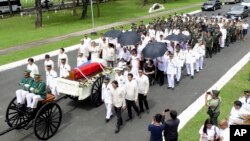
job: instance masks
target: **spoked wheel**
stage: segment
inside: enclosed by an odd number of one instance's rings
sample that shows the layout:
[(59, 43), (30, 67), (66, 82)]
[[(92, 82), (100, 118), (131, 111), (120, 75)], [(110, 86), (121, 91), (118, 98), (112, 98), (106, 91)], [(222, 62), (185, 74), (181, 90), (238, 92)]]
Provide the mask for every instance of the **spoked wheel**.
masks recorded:
[(35, 118), (34, 123), (34, 131), (37, 138), (41, 140), (46, 140), (50, 138), (56, 133), (60, 126), (62, 118), (62, 113), (61, 109), (59, 105), (55, 103), (48, 103), (44, 105), (43, 105), (41, 109), (38, 112)]
[(104, 78), (104, 76), (100, 76), (100, 77), (96, 79), (96, 80), (93, 84), (91, 89), (91, 93), (90, 97), (92, 102), (95, 106), (99, 106), (103, 103), (101, 97), (102, 85)]
[(6, 120), (7, 124), (11, 127), (16, 127), (16, 129), (20, 129), (24, 127), (29, 123), (31, 119), (31, 115), (26, 113), (26, 106), (21, 107), (23, 108), (18, 108), (17, 106), (16, 97), (14, 97), (9, 104), (6, 112)]

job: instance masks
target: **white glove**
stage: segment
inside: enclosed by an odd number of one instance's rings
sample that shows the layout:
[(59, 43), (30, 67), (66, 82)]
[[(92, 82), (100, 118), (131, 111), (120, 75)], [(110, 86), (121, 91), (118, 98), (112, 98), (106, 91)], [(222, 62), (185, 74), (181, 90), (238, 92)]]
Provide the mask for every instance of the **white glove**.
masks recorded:
[(27, 88), (30, 86), (29, 84), (25, 84), (24, 87)]
[(31, 87), (30, 90), (32, 93), (34, 90), (34, 88)]

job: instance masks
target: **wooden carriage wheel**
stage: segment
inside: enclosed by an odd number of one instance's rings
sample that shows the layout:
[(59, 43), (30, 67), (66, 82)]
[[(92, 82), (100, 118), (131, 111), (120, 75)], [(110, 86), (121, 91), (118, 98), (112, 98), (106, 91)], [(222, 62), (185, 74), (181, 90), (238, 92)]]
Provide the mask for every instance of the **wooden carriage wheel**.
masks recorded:
[(27, 113), (26, 112), (26, 106), (24, 106), (20, 108), (17, 107), (16, 97), (14, 97), (9, 104), (6, 111), (6, 120), (7, 124), (11, 127), (15, 127), (16, 129), (20, 129), (26, 126), (27, 126), (31, 119), (31, 115)]
[(62, 113), (61, 109), (59, 105), (55, 103), (48, 103), (44, 105), (40, 108), (40, 109), (36, 115), (34, 122), (34, 131), (37, 138), (41, 140), (46, 140), (50, 138), (56, 133), (60, 126), (62, 118)]
[(91, 91), (90, 97), (93, 104), (97, 107), (101, 105), (103, 103), (101, 98), (102, 84), (104, 79), (104, 75), (99, 77), (95, 80), (95, 81), (92, 86)]

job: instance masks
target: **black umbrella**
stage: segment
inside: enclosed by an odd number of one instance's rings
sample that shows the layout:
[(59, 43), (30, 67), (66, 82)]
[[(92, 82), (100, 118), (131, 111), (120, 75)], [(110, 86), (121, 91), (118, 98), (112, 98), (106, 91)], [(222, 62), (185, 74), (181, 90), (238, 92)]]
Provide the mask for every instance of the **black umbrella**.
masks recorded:
[(118, 44), (119, 43), (124, 46), (129, 45), (135, 45), (141, 41), (140, 35), (136, 32), (134, 31), (128, 31), (123, 33), (119, 36), (118, 40)]
[(185, 41), (190, 40), (190, 37), (185, 35), (181, 33), (179, 34), (175, 35), (177, 34), (172, 34), (166, 37), (165, 40), (174, 41), (181, 42)]
[(106, 37), (117, 38), (123, 33), (119, 30), (113, 30), (115, 29), (108, 31), (103, 35)]
[(181, 33), (177, 35), (182, 37), (180, 38), (182, 38), (186, 41), (191, 39), (191, 37), (183, 34), (184, 33)]
[(167, 47), (165, 43), (159, 42), (151, 42), (153, 43), (148, 43), (144, 49), (142, 51), (143, 57), (146, 58), (150, 58), (152, 59), (163, 56), (167, 50)]

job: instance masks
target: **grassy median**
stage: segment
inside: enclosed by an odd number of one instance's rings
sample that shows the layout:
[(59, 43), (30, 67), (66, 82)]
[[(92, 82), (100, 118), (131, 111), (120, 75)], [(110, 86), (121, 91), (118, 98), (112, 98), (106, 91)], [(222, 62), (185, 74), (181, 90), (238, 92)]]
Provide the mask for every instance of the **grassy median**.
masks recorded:
[[(51, 51), (58, 49), (62, 47), (66, 47), (80, 43), (80, 41), (81, 37), (76, 37), (72, 38), (57, 42), (44, 45), (31, 48), (19, 51), (18, 51), (11, 53), (3, 55), (0, 56), (0, 65), (2, 65), (23, 59), (28, 58), (33, 56)], [(182, 13), (180, 12), (186, 13), (199, 9), (199, 7), (194, 7), (196, 8), (190, 8), (190, 9), (177, 12), (178, 13)], [(130, 25), (124, 25), (125, 29), (129, 29)], [(91, 36), (92, 39), (98, 38), (99, 36), (99, 35), (97, 36)], [(98, 34), (101, 33), (106, 33), (104, 32), (108, 30), (105, 30), (98, 32)], [(146, 20), (143, 21), (148, 22), (150, 19)], [(166, 16), (168, 16), (167, 14)]]
[[(239, 98), (240, 97), (244, 95), (243, 91), (247, 89), (250, 89), (250, 83), (249, 79), (250, 71), (250, 61), (228, 82), (221, 90), (220, 96), (222, 97), (221, 114), (219, 117), (219, 120), (222, 119), (228, 118), (228, 116), (230, 112), (233, 105), (233, 102)], [(194, 118), (187, 123), (181, 130), (179, 134), (179, 141), (199, 141), (199, 133), (198, 133), (200, 128), (208, 116), (206, 113), (207, 109), (206, 107), (203, 107), (202, 110), (197, 113)]]
[[(1, 42), (0, 49), (8, 48), (14, 46), (22, 44), (27, 43), (58, 36), (67, 34), (87, 29), (92, 28), (92, 23), (89, 9), (88, 12), (89, 18), (82, 20), (80, 20), (81, 12), (81, 7), (78, 7), (77, 10), (78, 16), (72, 16), (72, 10), (70, 9), (58, 11), (55, 14), (55, 11), (45, 12), (43, 14), (43, 27), (39, 29), (35, 29), (34, 23), (35, 15), (15, 16), (11, 18), (1, 19), (0, 26), (0, 36)], [(101, 17), (95, 17), (95, 26), (99, 26), (109, 24), (115, 22), (123, 21), (142, 16), (147, 15), (149, 7), (152, 5), (153, 0), (150, 0), (151, 4), (144, 6), (142, 4), (142, 0), (118, 0), (116, 1), (112, 1), (105, 3), (100, 4)], [(165, 10), (168, 10), (193, 4), (202, 2), (204, 0), (168, 0), (166, 4), (164, 4), (166, 8)], [(163, 2), (163, 0), (154, 0), (154, 2)], [(96, 8), (94, 5), (94, 11), (96, 16)]]

